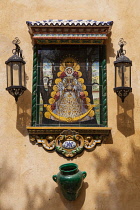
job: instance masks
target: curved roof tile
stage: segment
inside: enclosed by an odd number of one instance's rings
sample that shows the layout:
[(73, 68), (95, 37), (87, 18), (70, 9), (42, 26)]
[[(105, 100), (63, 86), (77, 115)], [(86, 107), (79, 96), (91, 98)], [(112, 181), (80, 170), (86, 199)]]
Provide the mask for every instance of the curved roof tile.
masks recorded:
[(26, 24), (29, 26), (51, 26), (49, 25), (57, 26), (55, 25), (63, 26), (67, 26), (65, 25), (72, 26), (72, 25), (79, 26), (77, 25), (82, 26), (88, 26), (86, 25), (95, 26), (101, 26), (99, 25), (103, 26), (108, 25), (106, 26), (111, 26), (113, 25), (113, 21), (103, 21), (87, 20), (56, 20), (48, 19), (50, 20), (36, 21), (26, 21)]

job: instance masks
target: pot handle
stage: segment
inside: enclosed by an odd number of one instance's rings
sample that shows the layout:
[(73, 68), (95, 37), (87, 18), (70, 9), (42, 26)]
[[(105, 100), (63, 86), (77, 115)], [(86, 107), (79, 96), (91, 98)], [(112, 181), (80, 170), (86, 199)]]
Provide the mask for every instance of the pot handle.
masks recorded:
[(87, 175), (87, 174), (84, 170), (82, 173), (83, 177), (83, 180)]
[(57, 175), (53, 175), (52, 177), (55, 182), (57, 182)]

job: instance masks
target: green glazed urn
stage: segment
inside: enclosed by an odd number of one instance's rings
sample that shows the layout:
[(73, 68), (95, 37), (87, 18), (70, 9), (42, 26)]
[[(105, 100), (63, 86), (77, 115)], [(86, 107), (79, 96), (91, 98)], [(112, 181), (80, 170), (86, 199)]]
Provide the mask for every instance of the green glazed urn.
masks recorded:
[(58, 185), (60, 188), (62, 193), (66, 199), (70, 201), (74, 200), (78, 197), (80, 190), (82, 186), (83, 181), (87, 174), (84, 170), (83, 172), (78, 169), (78, 165), (73, 163), (66, 163), (68, 164), (64, 164), (59, 167), (60, 172), (56, 175), (53, 175), (53, 180), (58, 183)]

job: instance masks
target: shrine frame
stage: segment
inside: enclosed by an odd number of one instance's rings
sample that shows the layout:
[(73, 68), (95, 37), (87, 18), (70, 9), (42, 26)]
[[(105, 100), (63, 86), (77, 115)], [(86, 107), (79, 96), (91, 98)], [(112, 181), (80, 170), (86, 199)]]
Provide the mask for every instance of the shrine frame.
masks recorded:
[[(100, 62), (99, 69), (100, 67), (100, 72), (103, 72), (101, 73), (100, 74), (100, 80), (99, 82), (102, 87), (101, 93), (100, 96), (100, 120), (101, 122), (99, 126), (97, 125), (99, 127), (107, 127), (108, 123), (107, 125), (107, 80), (106, 63), (106, 47), (105, 45), (101, 45), (103, 50), (102, 55), (103, 56), (99, 58), (99, 64)], [(41, 46), (36, 44), (37, 45), (34, 45), (33, 65), (33, 77), (32, 94), (32, 119), (31, 124), (32, 126), (36, 126), (37, 122), (38, 122), (39, 112), (37, 109), (38, 94), (39, 94), (37, 90), (37, 85), (39, 80), (37, 70), (38, 72), (38, 61), (39, 63), (38, 56), (38, 48)], [(43, 126), (45, 125), (40, 125)], [(86, 127), (85, 125), (84, 127)], [(72, 128), (72, 125), (71, 126)]]
[[(26, 21), (32, 39), (33, 47), (33, 74), (32, 97), (32, 122), (30, 127), (27, 127), (28, 132), (30, 141), (38, 145), (42, 145), (45, 150), (50, 151), (54, 150), (61, 155), (66, 158), (72, 158), (82, 152), (84, 149), (90, 151), (94, 150), (97, 144), (103, 143), (110, 136), (111, 130), (107, 123), (107, 78), (106, 63), (105, 40), (107, 39), (113, 25), (113, 21), (105, 21), (83, 20), (51, 20), (37, 21)], [(50, 126), (41, 125), (41, 127), (37, 126), (36, 122), (37, 122), (39, 114), (37, 107), (38, 96), (37, 85), (39, 80), (38, 75), (38, 47), (42, 45), (61, 45), (97, 45), (102, 46), (103, 51), (101, 54), (102, 58), (99, 57), (99, 84), (101, 85), (100, 104), (100, 114), (101, 118), (100, 121), (100, 125), (96, 127), (89, 125), (81, 125), (78, 127), (72, 125), (70, 126), (54, 126), (50, 124)]]

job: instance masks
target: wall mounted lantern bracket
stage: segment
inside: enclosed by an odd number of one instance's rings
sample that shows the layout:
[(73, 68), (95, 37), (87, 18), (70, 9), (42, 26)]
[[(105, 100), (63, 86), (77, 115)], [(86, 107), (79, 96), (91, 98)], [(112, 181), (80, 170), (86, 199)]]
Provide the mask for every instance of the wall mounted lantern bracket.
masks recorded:
[(20, 45), (20, 41), (17, 36), (16, 38), (12, 41), (13, 45), (14, 43), (16, 48), (12, 50), (13, 56), (12, 56), (5, 62), (7, 71), (7, 86), (6, 90), (13, 96), (14, 96), (16, 103), (18, 99), (22, 94), (23, 94), (26, 89), (25, 84), (25, 63), (26, 63), (23, 59), (22, 54), (22, 50), (20, 48), (19, 43)]
[(131, 91), (132, 93), (131, 82), (131, 70), (132, 62), (129, 58), (125, 56), (126, 50), (123, 50), (124, 45), (126, 45), (126, 42), (121, 38), (118, 43), (120, 47), (119, 51), (117, 51), (116, 61), (114, 61), (115, 71), (115, 84), (114, 91), (121, 99), (123, 103), (124, 101), (124, 99), (128, 96)]

